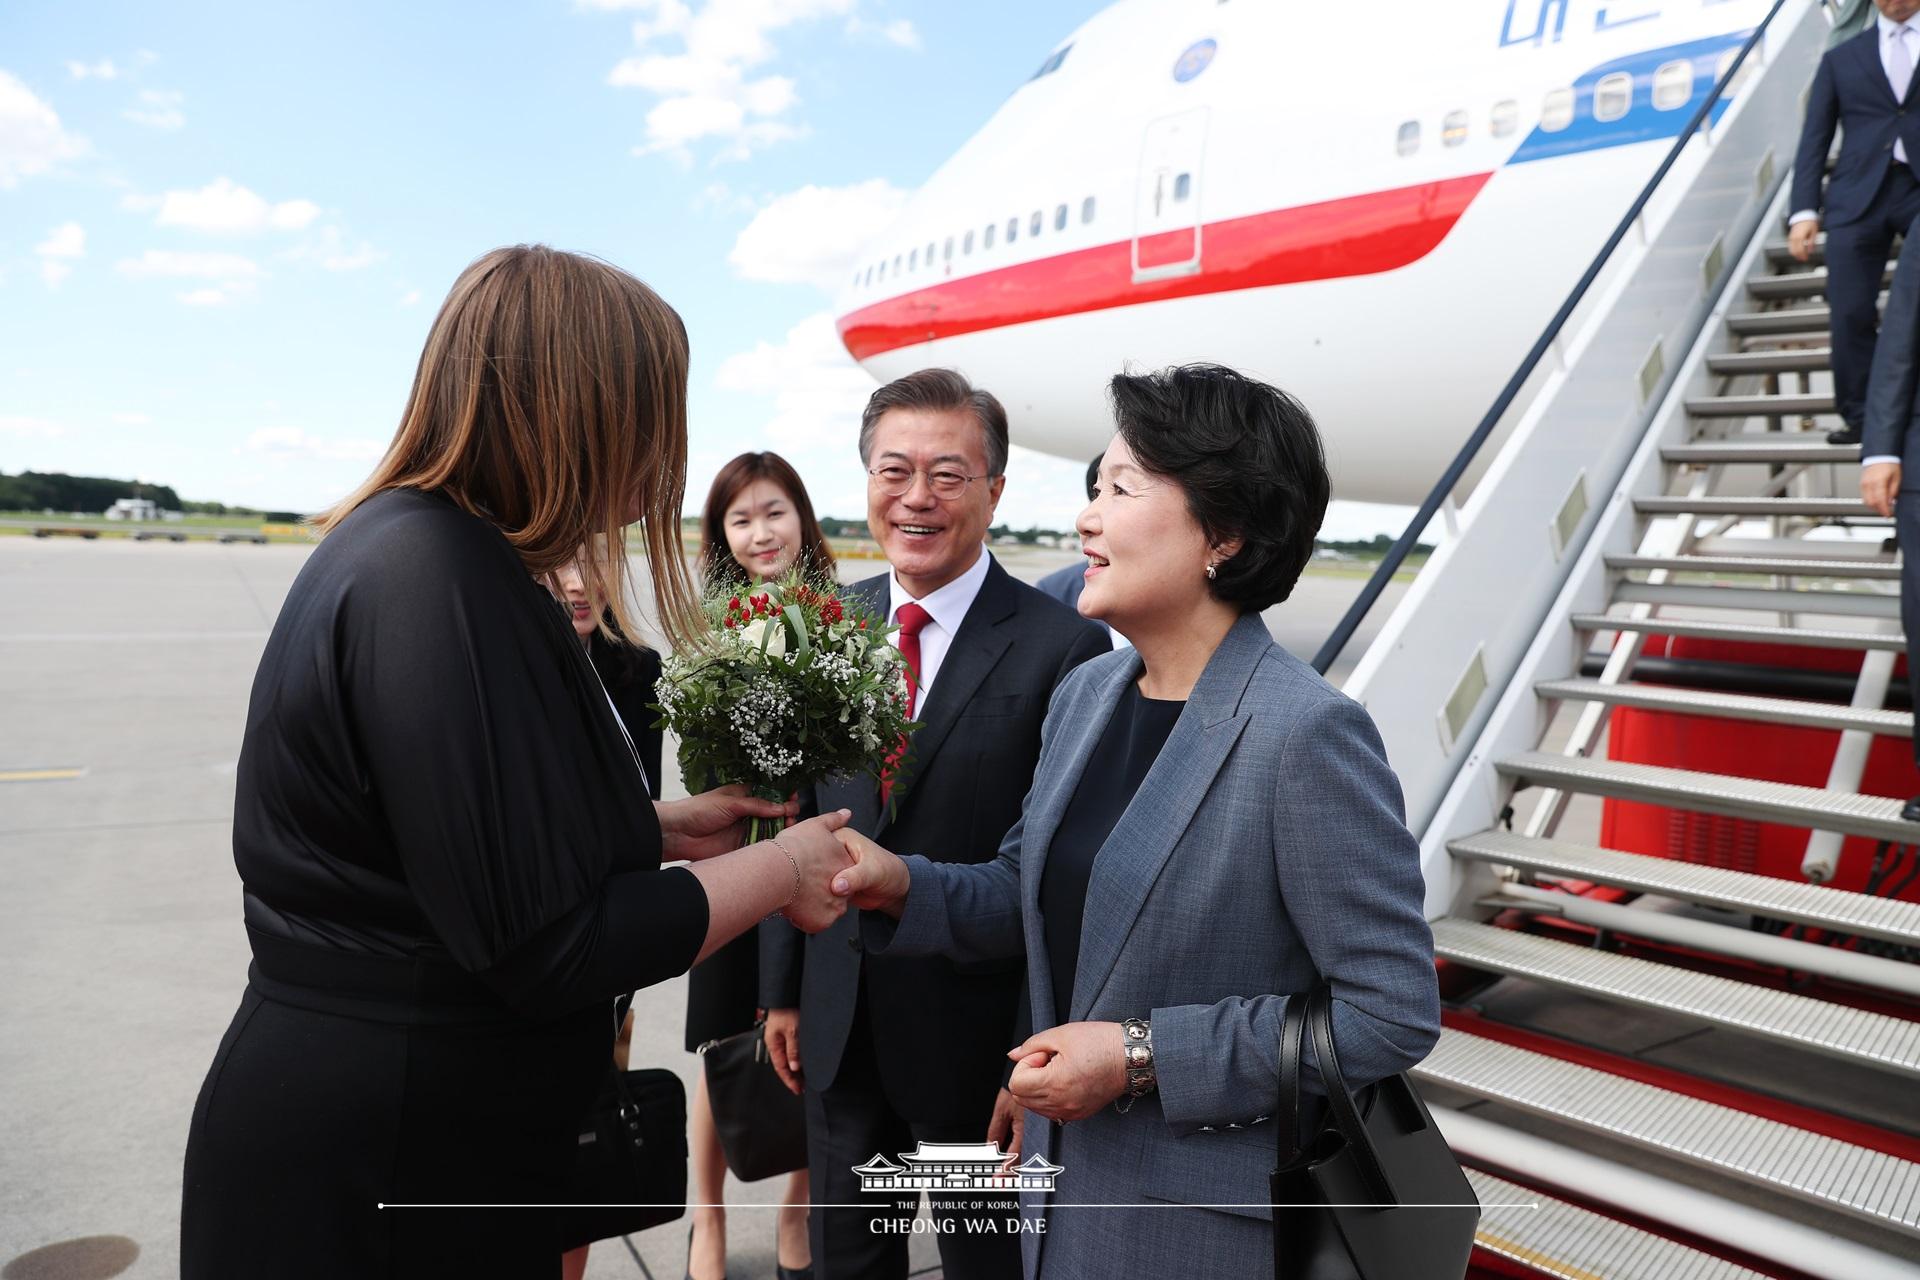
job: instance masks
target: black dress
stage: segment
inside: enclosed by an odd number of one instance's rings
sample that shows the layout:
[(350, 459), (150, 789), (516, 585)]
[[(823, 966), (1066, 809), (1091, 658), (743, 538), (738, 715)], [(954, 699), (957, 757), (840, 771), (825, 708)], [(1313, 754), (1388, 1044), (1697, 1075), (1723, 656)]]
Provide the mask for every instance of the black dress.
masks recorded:
[(1129, 681), (1089, 759), (1049, 846), (1039, 892), (1039, 903), (1052, 978), (1055, 1009), (1062, 1020), (1069, 1016), (1079, 953), (1086, 895), (1095, 859), (1166, 742), (1186, 702), (1144, 698)]
[(441, 496), (402, 489), (370, 498), (313, 552), (283, 606), (254, 683), (236, 785), (234, 846), (253, 958), (246, 990), (198, 1097), (186, 1148), (181, 1270), (184, 1277), (553, 1276), (560, 1266), (555, 1212), (543, 1209), (448, 1210), (385, 1205), (551, 1204), (563, 1191), (579, 1128), (612, 1053), (614, 997), (685, 971), (708, 928), (705, 892), (686, 869), (660, 869), (661, 832), (630, 750), (577, 636), (498, 531)]

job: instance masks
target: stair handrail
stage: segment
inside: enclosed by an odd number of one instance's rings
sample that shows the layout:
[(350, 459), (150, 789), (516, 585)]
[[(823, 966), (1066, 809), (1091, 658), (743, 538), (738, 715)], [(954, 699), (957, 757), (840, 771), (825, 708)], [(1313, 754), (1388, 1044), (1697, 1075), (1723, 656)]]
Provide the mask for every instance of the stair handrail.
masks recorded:
[(1462, 446), (1312, 660), (1312, 667), (1323, 676), (1330, 670), (1406, 558), (1490, 438), (1613, 255), (1632, 230), (1659, 187), (1702, 126), (1707, 123), (1747, 59), (1789, 0), (1776, 0), (1676, 138), (1675, 142), (1471, 435)]

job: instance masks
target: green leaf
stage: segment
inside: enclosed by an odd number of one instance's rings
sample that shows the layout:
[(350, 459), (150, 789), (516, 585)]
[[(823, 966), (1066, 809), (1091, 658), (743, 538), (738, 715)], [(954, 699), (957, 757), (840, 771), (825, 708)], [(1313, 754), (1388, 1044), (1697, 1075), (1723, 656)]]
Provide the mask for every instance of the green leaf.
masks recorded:
[(810, 653), (812, 648), (808, 635), (803, 612), (799, 604), (789, 604), (783, 609), (784, 616), (793, 629), (800, 656), (804, 657)]

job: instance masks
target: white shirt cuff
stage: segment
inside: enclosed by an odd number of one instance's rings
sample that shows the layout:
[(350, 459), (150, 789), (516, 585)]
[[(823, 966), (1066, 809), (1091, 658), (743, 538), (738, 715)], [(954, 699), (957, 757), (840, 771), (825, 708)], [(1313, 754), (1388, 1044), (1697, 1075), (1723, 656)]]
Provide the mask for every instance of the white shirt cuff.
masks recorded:
[(1862, 458), (1859, 464), (1863, 467), (1881, 464), (1901, 464), (1901, 458), (1893, 455), (1875, 455)]
[(1818, 221), (1820, 216), (1818, 210), (1808, 209), (1796, 211), (1789, 215), (1788, 224), (1791, 227), (1805, 221)]

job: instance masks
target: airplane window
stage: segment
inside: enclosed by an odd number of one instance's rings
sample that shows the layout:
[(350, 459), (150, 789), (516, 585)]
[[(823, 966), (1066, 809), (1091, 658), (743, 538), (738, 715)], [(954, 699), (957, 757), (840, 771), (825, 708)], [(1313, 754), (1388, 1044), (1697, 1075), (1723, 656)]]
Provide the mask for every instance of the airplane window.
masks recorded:
[(1492, 136), (1497, 137), (1506, 137), (1516, 132), (1518, 127), (1519, 110), (1517, 101), (1509, 99), (1496, 103), (1492, 109), (1490, 120)]
[(1631, 107), (1633, 80), (1631, 73), (1619, 72), (1602, 77), (1595, 87), (1593, 101), (1593, 113), (1596, 121), (1609, 122), (1620, 119), (1626, 115)]
[(1029, 234), (1036, 236), (1040, 234), (1043, 226), (1043, 212), (1035, 209), (1031, 214), (1029, 222)]
[(1396, 141), (1396, 151), (1402, 157), (1417, 153), (1420, 145), (1421, 128), (1418, 121), (1406, 121), (1399, 126)]
[(989, 224), (984, 228), (982, 246), (984, 251), (994, 248), (997, 224)]
[(1008, 245), (1016, 242), (1019, 237), (1020, 220), (1017, 216), (1009, 219), (1006, 229), (1006, 238)]
[(1691, 60), (1681, 59), (1662, 64), (1656, 71), (1653, 80), (1652, 101), (1655, 108), (1661, 110), (1673, 110), (1683, 106), (1692, 99), (1694, 76)]
[(1062, 230), (1066, 227), (1068, 219), (1068, 205), (1061, 204), (1056, 207), (1054, 218), (1054, 227), (1056, 231)]
[(943, 261), (950, 261), (954, 255), (954, 248), (955, 246), (954, 237), (948, 236), (945, 241), (943, 257)]
[(908, 259), (908, 265), (910, 270), (917, 270), (918, 254), (918, 249), (909, 252)]
[(925, 248), (924, 260), (925, 260), (930, 269), (933, 265), (935, 260), (935, 253), (936, 247), (935, 243), (931, 242)]
[(1173, 192), (1173, 198), (1175, 202), (1185, 201), (1189, 197), (1191, 190), (1191, 173), (1182, 173), (1176, 176)]
[(886, 276), (887, 264), (883, 259), (878, 266), (876, 277), (877, 281), (884, 282)]
[(873, 268), (870, 267), (866, 270), (864, 283), (869, 287), (873, 282)]
[(1088, 224), (1094, 220), (1096, 209), (1096, 204), (1094, 196), (1088, 196), (1083, 200), (1080, 213), (1080, 220), (1082, 224)]
[(1572, 122), (1574, 115), (1574, 91), (1570, 88), (1562, 87), (1550, 91), (1546, 96), (1543, 103), (1540, 126), (1543, 131), (1554, 132), (1566, 129)]
[(962, 244), (962, 254), (970, 254), (973, 250), (975, 234), (971, 229), (965, 233)]
[(1043, 61), (1038, 70), (1030, 77), (1030, 81), (1039, 79), (1059, 69), (1073, 46), (1069, 44), (1056, 51)]
[(896, 276), (901, 273), (903, 260), (902, 255), (896, 254), (893, 260), (893, 269)]
[(1443, 119), (1442, 140), (1444, 146), (1455, 147), (1462, 145), (1467, 139), (1469, 130), (1467, 111), (1457, 110), (1447, 114)]

